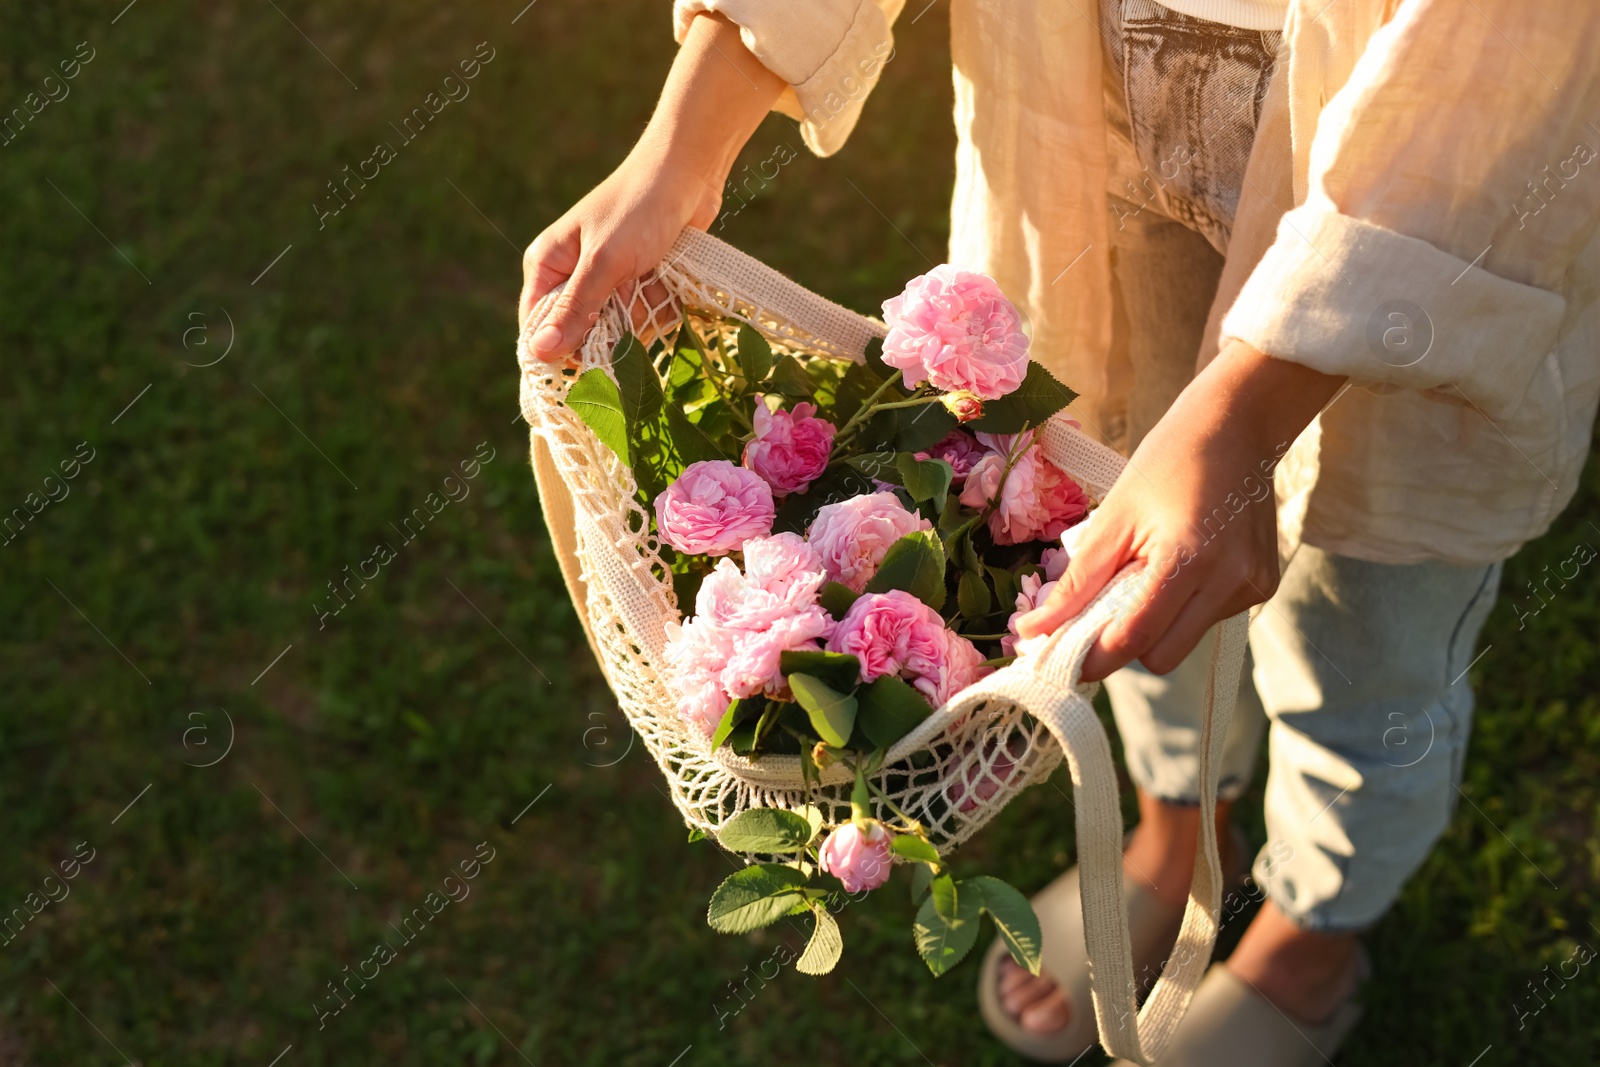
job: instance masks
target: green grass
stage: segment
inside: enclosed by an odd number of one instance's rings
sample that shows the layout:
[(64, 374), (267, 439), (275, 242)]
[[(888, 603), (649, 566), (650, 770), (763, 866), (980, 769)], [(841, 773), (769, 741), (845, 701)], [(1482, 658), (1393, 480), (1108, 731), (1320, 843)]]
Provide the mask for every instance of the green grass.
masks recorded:
[[(77, 77), (0, 152), (1, 507), (9, 514), (83, 441), (96, 456), (0, 555), (0, 911), (18, 906), (81, 841), (95, 851), (84, 871), (0, 953), (0, 1063), (253, 1064), (368, 1064), (641, 1064), (1012, 1063), (975, 1019), (972, 963), (935, 983), (914, 955), (904, 891), (889, 889), (847, 910), (841, 970), (817, 981), (786, 970), (735, 1016), (730, 990), (795, 931), (726, 938), (705, 928), (702, 909), (729, 864), (710, 844), (688, 845), (655, 769), (630, 737), (587, 652), (550, 555), (516, 417), (513, 341), (520, 247), (616, 164), (645, 119), (673, 51), (664, 4), (539, 2), (457, 3), (187, 2), (0, 4), (0, 105), (14, 107), (84, 40), (97, 51)], [(1521, 630), (1507, 601), (1489, 622), (1466, 806), (1371, 942), (1379, 974), (1346, 1063), (1460, 1064), (1573, 1064), (1595, 1049), (1600, 991), (1590, 966), (1519, 1031), (1511, 1000), (1597, 932), (1600, 571), (1589, 567)], [(899, 50), (851, 145), (827, 162), (801, 154), (721, 234), (835, 299), (868, 311), (943, 252), (952, 171), (948, 34), (939, 9), (901, 31)], [(1037, 788), (1014, 804), (958, 861), (1033, 888), (1072, 861), (1069, 807), (1054, 788)], [(311, 204), (485, 40), (496, 55), (455, 102), (320, 231)], [(495, 859), (322, 1030), (313, 1003), (483, 842)], [(1584, 541), (1600, 546), (1600, 487), (1592, 467), (1576, 506), (1507, 569), (1506, 598)], [(485, 442), (494, 459), (407, 545), (391, 530)], [(322, 627), (313, 605), (387, 539), (397, 556)], [(751, 165), (800, 140), (788, 121), (769, 119), (746, 150)]]

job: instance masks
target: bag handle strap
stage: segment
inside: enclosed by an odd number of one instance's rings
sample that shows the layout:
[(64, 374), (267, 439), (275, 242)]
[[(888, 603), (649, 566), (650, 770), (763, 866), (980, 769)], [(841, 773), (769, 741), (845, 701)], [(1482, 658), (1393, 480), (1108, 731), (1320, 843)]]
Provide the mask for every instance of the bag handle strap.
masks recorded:
[[(771, 337), (799, 348), (860, 362), (870, 339), (885, 336), (887, 327), (821, 296), (751, 256), (701, 230), (685, 228), (658, 270), (663, 280), (691, 303), (710, 303), (723, 314), (742, 320)], [(687, 285), (674, 285), (681, 278)]]
[(1056, 736), (1066, 756), (1074, 789), (1075, 819), (1086, 947), (1091, 965), (1091, 986), (1100, 1041), (1110, 1055), (1142, 1064), (1154, 1063), (1164, 1053), (1209, 963), (1219, 926), (1222, 876), (1214, 816), (1217, 786), (1225, 741), (1238, 688), (1247, 636), (1247, 616), (1244, 612), (1218, 624), (1203, 709), (1199, 764), (1200, 792), (1200, 841), (1191, 889), (1176, 944), (1151, 995), (1140, 1011), (1123, 890), (1122, 822), (1109, 740), (1090, 703), (1096, 686), (1079, 682), (1084, 658), (1107, 624), (1142, 598), (1149, 581), (1146, 571), (1128, 568), (1119, 574), (1074, 621), (1058, 629), (1029, 658), (1035, 692), (1041, 683), (1055, 698), (1030, 702), (1030, 709)]

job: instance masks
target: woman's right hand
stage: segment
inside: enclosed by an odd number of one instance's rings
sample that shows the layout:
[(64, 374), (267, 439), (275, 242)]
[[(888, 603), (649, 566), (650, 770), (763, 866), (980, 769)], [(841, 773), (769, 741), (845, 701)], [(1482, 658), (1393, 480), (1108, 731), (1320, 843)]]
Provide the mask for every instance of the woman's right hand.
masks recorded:
[(576, 348), (596, 318), (605, 299), (620, 286), (649, 272), (661, 261), (685, 226), (706, 229), (720, 208), (720, 186), (641, 151), (643, 141), (616, 170), (538, 236), (524, 254), (525, 283), (521, 313), (525, 316), (552, 290), (564, 282), (566, 287), (548, 304), (531, 342), (536, 356), (547, 361), (558, 361)]
[(738, 153), (785, 86), (744, 47), (737, 27), (720, 16), (700, 14), (693, 20), (646, 131), (620, 166), (532, 242), (524, 254), (524, 283), (518, 318), (525, 319), (539, 301), (562, 283), (566, 285), (544, 310), (531, 342), (536, 355), (547, 362), (559, 362), (578, 347), (611, 292), (656, 268), (685, 227), (708, 228), (720, 209), (722, 187)]

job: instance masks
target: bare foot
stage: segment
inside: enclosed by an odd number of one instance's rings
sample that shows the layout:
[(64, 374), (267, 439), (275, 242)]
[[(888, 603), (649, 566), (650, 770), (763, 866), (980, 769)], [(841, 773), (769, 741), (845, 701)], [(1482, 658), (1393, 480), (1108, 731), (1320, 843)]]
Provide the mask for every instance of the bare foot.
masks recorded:
[(1072, 1008), (1067, 998), (1053, 980), (1046, 974), (1035, 976), (1019, 966), (1007, 955), (1000, 961), (999, 986), (1003, 1005), (1007, 1013), (1017, 1020), (1024, 1029), (1037, 1034), (1053, 1033), (1066, 1027), (1072, 1020)]
[(1359, 954), (1355, 935), (1319, 933), (1300, 928), (1269, 900), (1256, 916), (1227, 963), (1230, 970), (1288, 1016), (1307, 1025), (1327, 1021), (1354, 992), (1359, 981)]
[[(1140, 792), (1138, 796), (1141, 817), (1124, 852), (1123, 877), (1139, 882), (1166, 903), (1180, 907), (1186, 902), (1198, 845), (1199, 807), (1165, 803)], [(1042, 1035), (1059, 1031), (1073, 1022), (1073, 1004), (1047, 972), (1035, 977), (1006, 956), (1001, 959), (999, 967), (999, 990), (1005, 1011), (1028, 1031)], [(1227, 822), (1231, 803), (1218, 801), (1216, 819), (1224, 870), (1231, 869), (1238, 861), (1237, 848)]]

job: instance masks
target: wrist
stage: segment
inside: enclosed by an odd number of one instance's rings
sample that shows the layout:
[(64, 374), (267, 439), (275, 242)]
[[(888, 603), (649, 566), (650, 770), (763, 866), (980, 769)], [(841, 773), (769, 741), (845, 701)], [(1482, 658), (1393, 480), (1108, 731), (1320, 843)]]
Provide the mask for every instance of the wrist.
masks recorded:
[(1195, 406), (1218, 434), (1236, 438), (1252, 453), (1280, 454), (1338, 393), (1348, 379), (1332, 375), (1265, 353), (1238, 339), (1227, 342), (1216, 359), (1199, 374), (1190, 388), (1199, 387)]
[(786, 84), (763, 65), (745, 45), (738, 26), (720, 14), (701, 12), (693, 18), (658, 104), (635, 151), (650, 152), (669, 173), (721, 190), (740, 151), (784, 90)]

